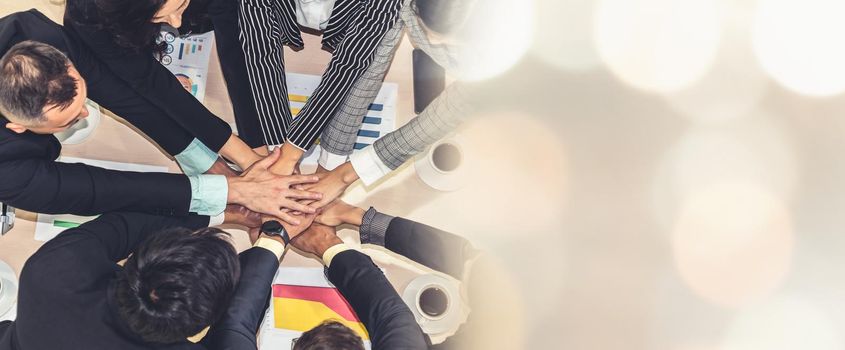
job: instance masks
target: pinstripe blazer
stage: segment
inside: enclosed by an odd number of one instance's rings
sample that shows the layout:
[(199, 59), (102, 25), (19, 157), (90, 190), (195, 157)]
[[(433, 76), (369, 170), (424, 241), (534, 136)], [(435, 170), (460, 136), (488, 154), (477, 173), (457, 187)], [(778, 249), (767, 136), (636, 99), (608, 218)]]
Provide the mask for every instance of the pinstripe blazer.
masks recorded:
[[(455, 56), (453, 48), (447, 45), (430, 43), (427, 34), (413, 10), (413, 0), (404, 0), (399, 20), (384, 37), (376, 51), (371, 64), (365, 73), (358, 79), (340, 108), (328, 124), (321, 136), (321, 144), (326, 152), (340, 156), (347, 156), (352, 153), (355, 141), (368, 107), (375, 99), (400, 43), (403, 33), (407, 33), (412, 44), (417, 48), (422, 50), (448, 71), (457, 71), (459, 63)], [(449, 133), (472, 113), (473, 106), (467, 102), (466, 83), (454, 82), (420, 114), (405, 125), (376, 141), (373, 146), (378, 157), (385, 166), (395, 170), (406, 161)], [(320, 164), (331, 169), (338, 164)]]
[[(324, 48), (330, 51), (334, 51), (343, 39), (353, 19), (354, 11), (366, 0), (336, 0), (327, 26), (323, 33), (322, 40), (322, 44)], [(290, 46), (295, 49), (301, 49), (304, 45), (303, 40), (297, 23), (296, 12), (296, 0), (278, 0), (280, 16), (284, 19), (280, 21), (286, 25), (281, 28), (284, 44)]]

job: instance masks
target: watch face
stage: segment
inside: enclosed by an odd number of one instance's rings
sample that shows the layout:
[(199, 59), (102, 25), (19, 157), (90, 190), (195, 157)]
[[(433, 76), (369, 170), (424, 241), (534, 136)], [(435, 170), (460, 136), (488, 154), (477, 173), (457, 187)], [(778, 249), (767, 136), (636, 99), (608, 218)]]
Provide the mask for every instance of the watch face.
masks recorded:
[(272, 221), (265, 222), (261, 227), (261, 231), (269, 235), (281, 235), (284, 229), (282, 225), (277, 221), (276, 220), (272, 220)]

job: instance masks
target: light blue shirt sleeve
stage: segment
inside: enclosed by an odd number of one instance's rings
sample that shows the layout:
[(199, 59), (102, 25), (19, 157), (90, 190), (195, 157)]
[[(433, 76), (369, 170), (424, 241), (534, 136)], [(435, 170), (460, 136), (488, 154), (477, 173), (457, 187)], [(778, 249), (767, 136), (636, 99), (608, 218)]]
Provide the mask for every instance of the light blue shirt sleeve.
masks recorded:
[(202, 174), (209, 170), (218, 158), (218, 154), (210, 149), (200, 141), (195, 138), (186, 148), (185, 150), (174, 156), (176, 160), (180, 165), (184, 174), (189, 176)]
[(196, 175), (192, 176), (187, 176), (190, 182), (192, 195), (190, 204), (189, 211), (201, 215), (216, 216), (224, 211), (227, 203), (228, 189), (228, 184), (225, 176), (221, 175)]

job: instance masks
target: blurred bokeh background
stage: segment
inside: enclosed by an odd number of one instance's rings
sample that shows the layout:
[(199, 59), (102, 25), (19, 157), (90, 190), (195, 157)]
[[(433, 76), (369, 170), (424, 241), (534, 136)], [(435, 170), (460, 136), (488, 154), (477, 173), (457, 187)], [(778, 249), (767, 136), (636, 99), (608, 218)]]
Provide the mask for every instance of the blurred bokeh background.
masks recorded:
[(822, 349), (845, 348), (845, 236), (845, 155), (845, 2), (834, 0), (488, 0), (506, 10), (485, 18), (490, 24), (484, 56), (473, 64), (475, 79), (483, 82), (483, 109), (465, 130), (478, 152), (473, 184), (478, 200), (455, 203), (456, 223), (443, 223), (477, 240), (494, 258), (501, 273), (488, 292), (504, 295), (489, 306), (501, 309), (500, 328), (513, 332), (492, 330), (483, 336), (489, 349)]

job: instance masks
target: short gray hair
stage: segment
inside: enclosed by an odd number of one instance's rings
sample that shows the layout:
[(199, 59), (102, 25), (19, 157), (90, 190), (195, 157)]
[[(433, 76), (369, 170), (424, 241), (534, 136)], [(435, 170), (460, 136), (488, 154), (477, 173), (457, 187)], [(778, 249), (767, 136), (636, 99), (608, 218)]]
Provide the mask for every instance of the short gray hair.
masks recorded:
[(67, 108), (72, 102), (77, 93), (76, 88), (76, 80), (67, 73), (71, 63), (67, 56), (57, 49), (49, 45), (33, 41), (23, 41), (10, 48), (0, 60), (0, 113), (19, 122), (30, 124), (37, 124), (45, 121), (44, 108), (49, 105), (55, 105), (62, 109)]

